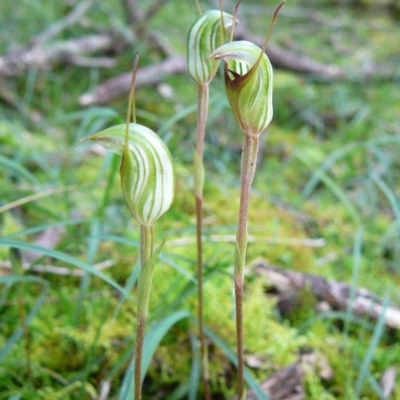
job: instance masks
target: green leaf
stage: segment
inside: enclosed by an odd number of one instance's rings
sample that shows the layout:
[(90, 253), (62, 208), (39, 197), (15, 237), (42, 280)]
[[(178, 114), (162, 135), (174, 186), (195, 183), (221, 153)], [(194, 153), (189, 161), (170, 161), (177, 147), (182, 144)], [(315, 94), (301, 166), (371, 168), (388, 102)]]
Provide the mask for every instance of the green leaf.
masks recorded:
[[(236, 356), (225, 342), (206, 327), (204, 329), (206, 334), (214, 344), (220, 348), (226, 355), (231, 362), (237, 367), (237, 358)], [(260, 387), (251, 375), (247, 369), (245, 369), (244, 374), (245, 380), (249, 386), (253, 391), (259, 400), (269, 400), (267, 396), (263, 393)]]
[(192, 362), (189, 384), (188, 400), (197, 400), (197, 393), (200, 380), (201, 376), (200, 361), (200, 356), (199, 347), (197, 343), (198, 341), (195, 335), (190, 335), (190, 341), (193, 355)]
[(360, 398), (362, 388), (364, 383), (366, 379), (369, 374), (369, 370), (371, 366), (373, 360), (373, 356), (375, 351), (378, 347), (385, 330), (385, 320), (386, 314), (389, 304), (389, 299), (385, 297), (382, 311), (378, 319), (374, 329), (373, 335), (370, 342), (369, 346), (359, 370), (359, 375), (355, 387), (355, 393), (357, 398)]
[(2, 165), (7, 168), (7, 169), (12, 171), (36, 187), (40, 187), (40, 183), (33, 174), (32, 174), (20, 164), (15, 161), (12, 160), (7, 158), (0, 155), (0, 165)]
[[(145, 337), (143, 348), (142, 371), (142, 380), (143, 380), (152, 359), (155, 351), (162, 339), (171, 328), (175, 324), (179, 321), (190, 316), (188, 311), (180, 310), (168, 316), (151, 329), (151, 330)], [(134, 360), (132, 360), (125, 374), (121, 390), (118, 399), (121, 400), (129, 400), (133, 399), (134, 387), (133, 373), (134, 369)]]
[[(38, 283), (42, 285), (43, 289), (41, 291), (37, 300), (23, 322), (28, 327), (33, 318), (37, 315), (41, 308), (45, 300), (47, 292), (48, 286), (48, 282), (40, 278), (35, 277), (31, 276), (8, 276), (6, 277), (0, 277), (0, 284), (4, 284), (9, 287), (15, 284), (20, 284), (24, 282), (34, 283)], [(0, 351), (0, 363), (9, 352), (12, 348), (21, 338), (23, 334), (23, 329), (20, 327), (14, 331)]]
[(122, 294), (127, 297), (131, 297), (131, 294), (127, 293), (123, 288), (114, 281), (99, 271), (95, 269), (90, 265), (70, 256), (55, 250), (50, 249), (43, 247), (22, 242), (15, 241), (7, 239), (0, 239), (0, 246), (10, 247), (17, 248), (23, 250), (28, 250), (38, 252), (42, 254), (59, 260), (82, 269), (98, 277), (116, 289)]

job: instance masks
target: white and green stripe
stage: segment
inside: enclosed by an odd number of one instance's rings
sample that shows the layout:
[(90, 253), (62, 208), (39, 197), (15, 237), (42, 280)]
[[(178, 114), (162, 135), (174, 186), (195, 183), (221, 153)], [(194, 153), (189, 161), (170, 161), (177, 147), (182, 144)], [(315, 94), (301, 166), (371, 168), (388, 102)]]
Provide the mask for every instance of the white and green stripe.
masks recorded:
[(223, 22), (225, 27), (232, 25), (232, 16), (226, 13), (222, 13), (218, 10), (209, 10), (200, 16), (193, 24), (189, 31), (187, 43), (187, 69), (189, 73), (196, 82), (200, 84), (208, 83), (213, 79), (218, 67), (218, 61), (211, 60), (205, 61), (215, 49), (222, 44), (221, 31), (221, 14), (223, 17)]
[(159, 136), (146, 127), (132, 122), (129, 126), (129, 150), (124, 152), (126, 125), (124, 124), (112, 127), (85, 139), (102, 144), (105, 148), (118, 154), (122, 154), (122, 161), (120, 171), (122, 189), (130, 210), (135, 219), (143, 226), (152, 226), (156, 220), (170, 208), (174, 195), (174, 180), (172, 159), (169, 150)]
[(272, 88), (273, 72), (271, 63), (264, 52), (259, 60), (262, 51), (256, 44), (246, 41), (236, 41), (224, 45), (215, 50), (211, 56), (216, 60), (225, 60), (225, 80), (228, 99), (238, 124), (246, 134), (254, 135), (258, 135), (268, 126), (272, 119), (273, 114), (272, 93)]

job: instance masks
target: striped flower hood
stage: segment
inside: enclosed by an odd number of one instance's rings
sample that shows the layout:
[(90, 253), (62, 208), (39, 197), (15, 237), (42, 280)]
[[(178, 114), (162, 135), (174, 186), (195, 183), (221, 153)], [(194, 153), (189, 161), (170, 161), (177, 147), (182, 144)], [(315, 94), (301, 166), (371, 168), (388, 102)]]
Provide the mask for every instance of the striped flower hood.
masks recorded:
[(226, 44), (215, 50), (209, 57), (215, 60), (224, 60), (225, 64), (224, 73), (227, 96), (233, 113), (238, 124), (245, 134), (253, 136), (258, 136), (268, 126), (272, 119), (273, 114), (272, 95), (273, 72), (271, 64), (267, 56), (261, 48), (251, 42), (245, 41), (235, 41)]
[[(212, 60), (206, 61), (210, 54), (219, 46), (223, 43), (224, 28), (232, 25), (233, 17), (229, 14), (216, 10), (209, 10), (202, 14), (193, 24), (189, 31), (187, 42), (187, 69), (189, 73), (196, 82), (200, 84), (209, 83), (215, 75), (218, 67), (219, 62)], [(221, 21), (223, 18), (223, 25), (221, 28)]]
[(122, 189), (129, 208), (133, 216), (141, 226), (152, 226), (156, 220), (170, 208), (174, 195), (174, 179), (172, 159), (170, 152), (158, 135), (148, 128), (140, 124), (130, 123), (129, 128), (128, 146), (125, 145), (126, 124), (114, 126), (82, 140), (99, 143), (109, 150), (122, 156), (120, 171)]

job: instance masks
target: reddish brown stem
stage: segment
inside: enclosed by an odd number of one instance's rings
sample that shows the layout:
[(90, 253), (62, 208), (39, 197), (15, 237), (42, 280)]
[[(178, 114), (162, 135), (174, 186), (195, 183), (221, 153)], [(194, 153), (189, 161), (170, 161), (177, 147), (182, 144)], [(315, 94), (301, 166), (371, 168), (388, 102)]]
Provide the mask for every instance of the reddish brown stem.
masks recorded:
[(238, 364), (237, 368), (238, 378), (238, 399), (241, 400), (243, 396), (244, 390), (244, 343), (243, 320), (243, 295), (244, 281), (242, 277), (235, 277), (234, 283), (235, 287), (235, 294), (236, 316), (236, 330), (237, 350)]
[(204, 390), (204, 398), (207, 400), (211, 399), (209, 380), (208, 358), (208, 354), (206, 345), (204, 332), (203, 297), (203, 268), (202, 232), (202, 198), (195, 196), (196, 201), (197, 239), (197, 263), (198, 261), (197, 269), (198, 291), (198, 321), (200, 345), (203, 384)]
[(195, 192), (196, 214), (197, 259), (198, 300), (198, 322), (202, 371), (202, 376), (204, 392), (204, 400), (210, 400), (211, 398), (209, 381), (208, 360), (207, 350), (204, 332), (203, 299), (203, 257), (202, 234), (203, 184), (204, 174), (202, 162), (204, 145), (205, 127), (208, 112), (209, 90), (208, 83), (198, 85), (197, 104), (197, 140), (196, 151), (198, 163), (195, 162)]
[(234, 267), (234, 278), (235, 290), (236, 312), (237, 346), (238, 368), (238, 399), (241, 400), (244, 394), (244, 344), (243, 321), (243, 298), (244, 276), (244, 269), (246, 256), (247, 242), (247, 226), (248, 212), (250, 193), (252, 183), (255, 172), (259, 140), (257, 136), (245, 135), (242, 154), (241, 171), (241, 186), (240, 201), (237, 232), (236, 237), (235, 262)]

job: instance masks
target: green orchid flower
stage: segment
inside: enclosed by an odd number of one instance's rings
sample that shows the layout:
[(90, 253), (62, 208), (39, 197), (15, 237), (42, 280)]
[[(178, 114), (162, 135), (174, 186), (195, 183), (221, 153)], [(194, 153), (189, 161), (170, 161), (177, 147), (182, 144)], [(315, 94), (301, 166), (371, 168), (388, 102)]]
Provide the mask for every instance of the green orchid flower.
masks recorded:
[(147, 127), (136, 123), (130, 123), (128, 129), (128, 145), (125, 144), (126, 124), (114, 126), (102, 131), (83, 140), (98, 143), (107, 149), (123, 156), (120, 171), (122, 189), (129, 208), (133, 216), (141, 226), (152, 226), (156, 220), (170, 208), (174, 197), (174, 177), (171, 153), (159, 136)]
[(233, 16), (219, 10), (209, 10), (201, 15), (193, 24), (189, 31), (187, 42), (187, 69), (192, 78), (199, 84), (203, 84), (208, 83), (212, 80), (216, 73), (219, 63), (220, 62), (212, 60), (209, 62), (205, 62), (209, 55), (219, 46), (223, 43), (224, 33), (224, 28), (232, 25)]
[(255, 136), (259, 136), (264, 129), (270, 124), (273, 114), (272, 94), (273, 78), (273, 72), (271, 64), (267, 56), (262, 49), (253, 43), (246, 41), (236, 41), (225, 44), (214, 51), (209, 57), (209, 59), (225, 61), (224, 74), (226, 91), (229, 102), (235, 118), (239, 126), (246, 135)]

